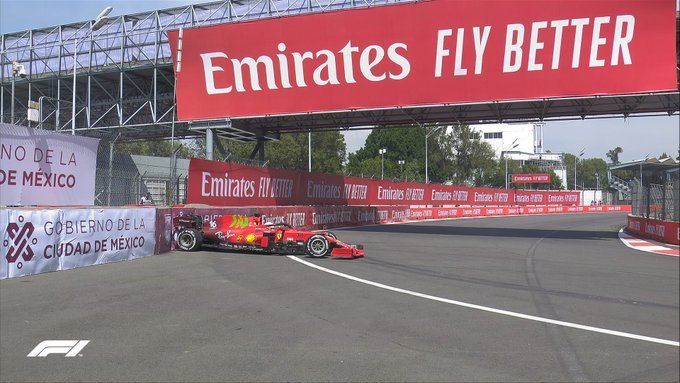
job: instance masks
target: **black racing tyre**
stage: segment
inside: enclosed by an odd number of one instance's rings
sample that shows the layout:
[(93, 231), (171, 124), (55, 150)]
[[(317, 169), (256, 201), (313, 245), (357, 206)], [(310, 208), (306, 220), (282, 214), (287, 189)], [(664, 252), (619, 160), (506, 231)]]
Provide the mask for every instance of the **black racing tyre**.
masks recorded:
[(337, 240), (337, 236), (334, 233), (330, 232), (325, 232), (325, 235), (330, 238), (336, 240)]
[(176, 243), (178, 248), (184, 251), (194, 251), (200, 249), (203, 240), (201, 232), (195, 229), (190, 228), (186, 228), (179, 231), (177, 236)]
[(307, 239), (305, 246), (306, 251), (309, 256), (318, 258), (326, 256), (330, 252), (330, 247), (328, 239), (324, 235), (320, 234), (314, 234)]

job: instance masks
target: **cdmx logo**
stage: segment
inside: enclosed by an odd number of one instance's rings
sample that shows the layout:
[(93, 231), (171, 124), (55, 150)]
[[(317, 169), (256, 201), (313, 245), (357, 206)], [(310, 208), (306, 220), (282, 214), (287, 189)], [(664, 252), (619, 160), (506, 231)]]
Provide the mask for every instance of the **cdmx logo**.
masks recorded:
[[(34, 253), (30, 245), (31, 244), (35, 245), (37, 242), (37, 238), (30, 239), (34, 231), (34, 227), (31, 222), (27, 222), (20, 227), (16, 222), (8, 223), (6, 230), (8, 237), (3, 242), (4, 247), (7, 249), (6, 260), (10, 263), (14, 263), (21, 257), (25, 263), (33, 259)], [(24, 217), (19, 215), (18, 220), (19, 224), (24, 222)], [(20, 269), (24, 266), (20, 260), (17, 264), (17, 268)]]

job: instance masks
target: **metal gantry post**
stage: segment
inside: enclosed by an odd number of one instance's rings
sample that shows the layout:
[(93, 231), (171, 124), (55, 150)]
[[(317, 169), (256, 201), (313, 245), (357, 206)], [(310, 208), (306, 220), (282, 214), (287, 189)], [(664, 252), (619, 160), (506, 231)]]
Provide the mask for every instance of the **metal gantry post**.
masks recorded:
[(206, 130), (206, 151), (205, 156), (206, 154), (206, 159), (211, 160), (213, 160), (213, 130), (209, 128), (207, 129)]
[(74, 41), (73, 64), (73, 73), (72, 96), (72, 113), (71, 130), (71, 134), (75, 136), (76, 126), (76, 82), (77, 50), (78, 38), (74, 36)]
[(11, 79), (11, 117), (10, 121), (13, 125), (15, 121), (15, 76), (14, 71), (13, 71)]

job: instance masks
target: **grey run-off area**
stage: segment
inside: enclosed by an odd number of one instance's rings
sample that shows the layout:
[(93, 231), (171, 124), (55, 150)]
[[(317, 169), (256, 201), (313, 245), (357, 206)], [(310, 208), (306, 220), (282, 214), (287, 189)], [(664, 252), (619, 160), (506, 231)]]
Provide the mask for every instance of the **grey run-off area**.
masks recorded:
[[(5, 381), (587, 381), (678, 381), (678, 347), (535, 322), (441, 303), (389, 291), (331, 275), (283, 257), (209, 251), (193, 253), (178, 252), (132, 261), (0, 281), (0, 380)], [(679, 340), (679, 279), (678, 258), (638, 252), (622, 245), (616, 233), (625, 223), (625, 213), (487, 218), (376, 226), (337, 231), (340, 239), (366, 245), (366, 258), (349, 261), (304, 259), (320, 266), (367, 280), (426, 294), (520, 313), (675, 341)], [(68, 358), (55, 354), (42, 359), (25, 357), (39, 342), (49, 339), (91, 340), (78, 357)]]

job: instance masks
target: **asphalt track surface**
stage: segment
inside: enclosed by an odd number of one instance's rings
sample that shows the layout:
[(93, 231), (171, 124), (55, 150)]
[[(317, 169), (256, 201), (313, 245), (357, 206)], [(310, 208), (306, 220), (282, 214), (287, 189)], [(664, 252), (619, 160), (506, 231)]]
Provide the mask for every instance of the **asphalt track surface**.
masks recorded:
[[(366, 245), (366, 258), (357, 260), (307, 259), (303, 261), (358, 278), (422, 294), (533, 316), (668, 340), (676, 346), (534, 321), (442, 302), (380, 288), (315, 269), (287, 257), (207, 251), (192, 253), (176, 252), (132, 261), (0, 281), (0, 380), (9, 381), (544, 381), (679, 381), (679, 258), (640, 252), (623, 246), (616, 233), (625, 223), (625, 214), (583, 214), (470, 219), (376, 226), (336, 231), (341, 239)], [(79, 357), (26, 358), (30, 350), (45, 339), (90, 339)]]

